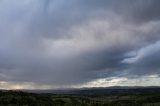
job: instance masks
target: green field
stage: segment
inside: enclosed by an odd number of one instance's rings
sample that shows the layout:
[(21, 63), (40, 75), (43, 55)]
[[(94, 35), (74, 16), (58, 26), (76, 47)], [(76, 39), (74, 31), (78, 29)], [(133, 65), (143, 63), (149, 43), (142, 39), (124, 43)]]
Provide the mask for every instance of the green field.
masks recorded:
[[(105, 90), (101, 93), (94, 91), (92, 94), (92, 91), (81, 91), (80, 93), (67, 94), (63, 94), (45, 93), (27, 93), (19, 91), (1, 91), (0, 94), (0, 106), (160, 106), (160, 90), (156, 90), (152, 89), (148, 90), (139, 90), (135, 89), (137, 90), (116, 90), (112, 91), (106, 90), (108, 91), (104, 93)], [(89, 93), (87, 94), (86, 92), (87, 92)]]

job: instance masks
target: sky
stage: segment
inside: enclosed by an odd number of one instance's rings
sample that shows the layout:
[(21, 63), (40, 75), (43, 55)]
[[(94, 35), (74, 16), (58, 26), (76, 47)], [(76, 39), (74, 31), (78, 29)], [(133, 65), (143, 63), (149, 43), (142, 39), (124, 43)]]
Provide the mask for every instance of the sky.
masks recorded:
[(160, 27), (160, 0), (66, 0), (0, 0), (0, 89), (43, 89), (66, 88), (98, 87), (119, 86), (160, 86)]

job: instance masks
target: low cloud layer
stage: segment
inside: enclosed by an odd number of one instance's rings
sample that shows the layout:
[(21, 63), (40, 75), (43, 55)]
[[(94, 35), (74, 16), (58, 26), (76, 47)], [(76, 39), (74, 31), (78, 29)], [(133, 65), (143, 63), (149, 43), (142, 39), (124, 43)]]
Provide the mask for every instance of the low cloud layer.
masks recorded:
[(61, 0), (11, 0), (13, 1), (5, 0), (1, 0), (0, 3), (0, 81), (7, 82), (11, 81), (16, 83), (19, 82), (24, 83), (46, 84), (52, 86), (58, 86), (79, 85), (94, 81), (98, 79), (111, 78), (116, 77), (120, 78), (132, 79), (132, 77), (140, 77), (154, 75), (159, 76), (160, 71), (159, 61), (160, 63), (160, 56), (158, 55), (160, 52), (160, 17), (159, 13), (160, 9), (158, 0), (135, 0), (133, 1), (125, 0), (67, 0), (69, 1)]

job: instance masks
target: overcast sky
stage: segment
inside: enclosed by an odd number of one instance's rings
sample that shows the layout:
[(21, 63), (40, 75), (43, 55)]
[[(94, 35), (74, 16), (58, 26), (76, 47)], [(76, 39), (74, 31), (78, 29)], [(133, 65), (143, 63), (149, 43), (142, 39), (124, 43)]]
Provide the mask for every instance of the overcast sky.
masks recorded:
[(160, 0), (0, 0), (0, 88), (6, 89), (40, 89), (70, 87), (95, 87), (120, 86), (160, 86), (160, 80), (159, 76), (160, 72)]

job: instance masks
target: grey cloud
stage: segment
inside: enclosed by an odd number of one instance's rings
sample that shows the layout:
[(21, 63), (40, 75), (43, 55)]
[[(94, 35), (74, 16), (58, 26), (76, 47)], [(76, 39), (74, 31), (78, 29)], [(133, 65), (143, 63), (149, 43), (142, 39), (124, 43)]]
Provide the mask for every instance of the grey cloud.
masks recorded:
[(137, 50), (137, 55), (134, 57), (127, 59), (129, 60), (128, 63), (131, 63), (129, 68), (130, 72), (129, 70), (130, 73), (128, 74), (135, 75), (141, 75), (139, 76), (148, 75), (153, 75), (157, 74), (158, 76), (160, 73), (160, 69), (159, 64), (160, 60), (159, 53), (160, 52), (159, 47), (159, 43), (160, 45), (159, 41), (153, 44), (143, 48), (138, 51)]
[(158, 21), (160, 18), (159, 12), (160, 10), (159, 6), (160, 2), (160, 1), (156, 0), (133, 0), (135, 1), (129, 0), (121, 0), (119, 5), (118, 3), (117, 5), (116, 3), (117, 7), (115, 7), (115, 11), (120, 15), (126, 19), (130, 20), (128, 21), (133, 21), (134, 24), (134, 22), (139, 23), (144, 23), (152, 21)]
[[(65, 0), (23, 0), (15, 0), (11, 1), (1, 0), (0, 9), (0, 76), (0, 80), (5, 81), (15, 81), (41, 83), (57, 85), (65, 85), (80, 84), (100, 78), (119, 76), (126, 75), (128, 69), (128, 76), (132, 76), (132, 74), (136, 72), (138, 76), (139, 71), (135, 71), (141, 69), (142, 75), (147, 74), (149, 75), (152, 69), (159, 71), (159, 58), (151, 58), (154, 56), (158, 56), (159, 50), (153, 55), (148, 55), (134, 64), (130, 64), (122, 61), (129, 57), (124, 54), (141, 49), (154, 43), (160, 39), (159, 34), (159, 27), (160, 23), (158, 22), (159, 18), (158, 13), (159, 8), (158, 5), (159, 2), (155, 0), (137, 0), (133, 1), (119, 0), (70, 0), (66, 2)], [(145, 23), (141, 25), (133, 23)], [(129, 73), (131, 69), (133, 73)], [(150, 14), (147, 14), (148, 10)], [(127, 21), (133, 21), (131, 23)], [(134, 69), (133, 67), (138, 67)]]

